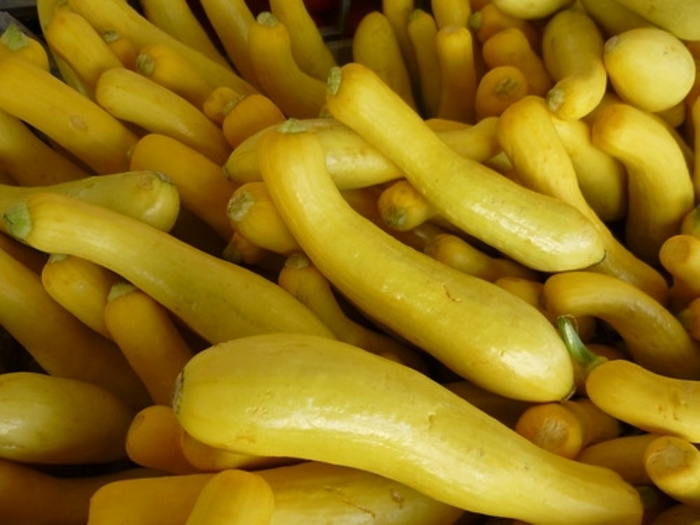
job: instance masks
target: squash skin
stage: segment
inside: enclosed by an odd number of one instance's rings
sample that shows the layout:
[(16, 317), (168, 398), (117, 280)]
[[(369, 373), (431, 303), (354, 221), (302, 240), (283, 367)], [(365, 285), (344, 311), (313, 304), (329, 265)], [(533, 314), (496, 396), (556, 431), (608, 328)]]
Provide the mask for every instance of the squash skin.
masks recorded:
[(599, 235), (591, 222), (572, 206), (561, 201), (524, 188), (482, 164), (458, 155), (433, 133), (422, 118), (413, 111), (370, 70), (356, 62), (332, 70), (326, 104), (329, 111), (334, 117), (354, 129), (403, 170), (407, 179), (418, 189), (440, 214), (460, 228), (529, 267), (542, 271), (562, 271), (586, 267), (601, 261), (604, 256), (604, 249)]
[(183, 428), (196, 438), (211, 445), (239, 452), (316, 460), (365, 470), (393, 479), (445, 503), (474, 512), (521, 519), (533, 524), (641, 524), (641, 505), (637, 492), (612, 471), (579, 463), (548, 453), (421, 373), (345, 343), (309, 336), (279, 333), (240, 339), (211, 347), (199, 353), (183, 369), (173, 404)]
[(325, 276), (353, 303), (369, 316), (434, 356), (459, 374), (489, 389), (495, 390), (506, 396), (534, 401), (559, 400), (569, 395), (573, 380), (571, 362), (563, 343), (549, 321), (534, 307), (493, 284), (451, 268), (400, 242), (355, 212), (341, 196), (326, 169), (323, 150), (314, 133), (290, 131), (280, 132), (277, 128), (267, 133), (262, 140), (259, 160), (263, 179), (280, 214), (306, 254)]

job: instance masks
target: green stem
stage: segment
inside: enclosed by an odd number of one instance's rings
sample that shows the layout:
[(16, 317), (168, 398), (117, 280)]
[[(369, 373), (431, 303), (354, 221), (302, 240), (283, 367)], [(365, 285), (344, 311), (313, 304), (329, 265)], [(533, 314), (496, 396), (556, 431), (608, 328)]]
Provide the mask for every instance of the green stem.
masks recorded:
[(29, 42), (29, 38), (16, 23), (10, 23), (5, 30), (0, 38), (0, 40), (9, 50), (16, 51), (28, 46)]
[(32, 229), (32, 223), (31, 214), (28, 205), (24, 202), (19, 202), (8, 209), (2, 216), (3, 222), (7, 232), (12, 236), (21, 240), (26, 238), (30, 233)]
[(277, 126), (276, 130), (280, 133), (297, 133), (306, 132), (307, 128), (304, 123), (300, 120), (295, 118), (289, 118)]
[(587, 348), (580, 338), (575, 326), (573, 318), (567, 315), (559, 315), (556, 320), (558, 330), (571, 356), (582, 368), (586, 375), (595, 367), (607, 361), (607, 358), (598, 355)]
[(153, 73), (155, 68), (156, 62), (152, 55), (150, 55), (147, 53), (140, 53), (137, 57), (135, 62), (135, 66), (136, 70), (145, 76), (150, 77)]
[(128, 294), (133, 292), (137, 290), (137, 287), (130, 283), (125, 281), (121, 281), (112, 285), (108, 293), (107, 301), (111, 301)]
[(338, 90), (339, 90), (342, 78), (342, 72), (341, 67), (336, 66), (330, 69), (327, 79), (327, 84), (328, 92), (333, 95), (337, 94)]
[(270, 11), (262, 11), (257, 15), (256, 20), (259, 23), (263, 25), (272, 27), (278, 24), (279, 22), (278, 18)]

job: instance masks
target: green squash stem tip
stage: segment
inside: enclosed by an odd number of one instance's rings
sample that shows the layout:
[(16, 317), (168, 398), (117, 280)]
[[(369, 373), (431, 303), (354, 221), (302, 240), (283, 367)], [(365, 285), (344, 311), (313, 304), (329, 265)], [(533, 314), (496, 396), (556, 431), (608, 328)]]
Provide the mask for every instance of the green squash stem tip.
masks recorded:
[(289, 118), (277, 126), (277, 131), (280, 133), (300, 133), (306, 131), (307, 129), (305, 125), (301, 120), (294, 118)]
[(595, 367), (607, 361), (607, 358), (597, 355), (584, 345), (576, 329), (575, 320), (572, 316), (566, 315), (559, 315), (556, 320), (557, 328), (573, 360), (581, 366), (586, 375)]
[(335, 66), (330, 69), (327, 79), (327, 88), (328, 92), (332, 95), (336, 95), (339, 90), (342, 79), (342, 70), (340, 66)]
[(12, 236), (23, 241), (29, 235), (32, 229), (32, 221), (30, 211), (28, 205), (24, 202), (20, 202), (7, 209), (3, 215), (3, 222), (8, 233)]

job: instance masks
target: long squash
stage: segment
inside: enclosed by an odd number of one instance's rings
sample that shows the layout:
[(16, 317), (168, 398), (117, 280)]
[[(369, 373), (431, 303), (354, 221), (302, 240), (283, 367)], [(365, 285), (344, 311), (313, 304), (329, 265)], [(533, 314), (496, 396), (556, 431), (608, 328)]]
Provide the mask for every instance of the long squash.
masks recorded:
[[(112, 174), (91, 176), (69, 181), (38, 186), (22, 186), (0, 185), (0, 215), (30, 195), (49, 192), (58, 193), (105, 207), (135, 218), (163, 231), (168, 231), (174, 226), (180, 210), (180, 199), (177, 187), (161, 172), (149, 170), (135, 170)], [(4, 225), (0, 223), (0, 231), (4, 231)]]
[(138, 48), (157, 43), (165, 43), (174, 47), (186, 56), (190, 58), (212, 85), (227, 85), (242, 93), (248, 93), (257, 91), (254, 87), (230, 68), (215, 61), (196, 49), (184, 43), (164, 31), (152, 23), (128, 3), (120, 0), (69, 0), (69, 6), (88, 20), (98, 32), (116, 31), (131, 39)]
[(380, 229), (352, 209), (337, 190), (326, 170), (324, 152), (315, 134), (298, 130), (298, 121), (289, 121), (265, 135), (261, 144), (260, 166), (264, 181), (278, 210), (306, 254), (325, 276), (362, 311), (433, 355), (458, 373), (480, 385), (511, 397), (532, 400), (558, 400), (567, 396), (572, 387), (572, 368), (564, 346), (550, 322), (530, 305), (486, 281), (469, 276), (414, 250)]
[(128, 152), (137, 140), (137, 135), (124, 124), (93, 101), (47, 71), (28, 62), (14, 57), (8, 57), (0, 61), (0, 108), (42, 132), (99, 174), (119, 172), (128, 169)]
[(34, 195), (6, 212), (4, 218), (11, 235), (21, 238), (29, 245), (43, 251), (76, 255), (100, 264), (119, 274), (166, 306), (194, 331), (209, 341), (219, 341), (254, 333), (290, 330), (332, 337), (330, 330), (304, 306), (275, 284), (249, 270), (208, 254), (168, 234), (137, 220), (99, 206), (61, 195), (45, 193)]
[(211, 445), (240, 452), (309, 459), (366, 470), (407, 485), (441, 502), (473, 512), (520, 519), (533, 524), (566, 525), (640, 524), (642, 510), (637, 492), (612, 471), (568, 460), (545, 451), (436, 382), (414, 370), (342, 342), (296, 334), (269, 334), (227, 342), (203, 350), (185, 365), (174, 398), (174, 408), (185, 431)]
[(332, 70), (326, 104), (331, 114), (355, 130), (403, 170), (406, 177), (443, 216), (465, 231), (533, 269), (545, 271), (559, 271), (587, 267), (600, 261), (605, 256), (601, 240), (594, 226), (581, 213), (562, 201), (525, 189), (483, 165), (458, 155), (435, 136), (426, 123), (370, 70), (360, 64), (350, 63)]

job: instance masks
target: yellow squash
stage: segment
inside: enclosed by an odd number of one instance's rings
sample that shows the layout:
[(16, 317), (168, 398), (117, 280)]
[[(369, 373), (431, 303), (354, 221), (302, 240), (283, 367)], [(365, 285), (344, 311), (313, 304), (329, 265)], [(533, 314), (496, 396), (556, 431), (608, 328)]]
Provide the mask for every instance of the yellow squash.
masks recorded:
[(575, 119), (583, 117), (592, 111), (598, 104), (606, 92), (608, 79), (603, 60), (604, 39), (601, 31), (592, 18), (584, 11), (573, 6), (559, 12), (547, 20), (542, 36), (542, 55), (545, 65), (556, 84), (547, 93), (548, 106), (560, 118)]
[(618, 3), (648, 20), (651, 23), (667, 30), (682, 39), (694, 41), (700, 39), (700, 28), (696, 22), (700, 13), (700, 4), (694, 0), (614, 0)]
[(557, 400), (566, 397), (572, 388), (572, 368), (564, 346), (550, 322), (533, 307), (487, 281), (467, 275), (414, 250), (377, 227), (350, 207), (336, 188), (326, 170), (323, 151), (314, 134), (298, 130), (294, 120), (284, 127), (272, 130), (264, 136), (259, 160), (263, 177), (275, 205), (302, 248), (311, 260), (338, 290), (365, 313), (431, 354), (461, 375), (485, 387), (516, 398), (535, 400)]
[(0, 457), (26, 463), (67, 465), (74, 464), (104, 463), (124, 459), (126, 455), (124, 441), (133, 413), (118, 398), (96, 385), (74, 379), (57, 377), (37, 372), (23, 372), (0, 373), (0, 413), (2, 421), (0, 425)]
[(13, 236), (21, 237), (26, 243), (42, 251), (65, 253), (80, 256), (111, 269), (167, 307), (194, 331), (209, 341), (220, 341), (248, 334), (290, 330), (332, 337), (331, 332), (304, 306), (275, 284), (249, 270), (206, 253), (168, 234), (134, 219), (101, 207), (56, 194), (43, 193), (31, 197), (3, 215)]
[(90, 99), (40, 67), (15, 57), (8, 57), (0, 60), (0, 108), (35, 128), (57, 143), (97, 173), (102, 174), (127, 170), (128, 152), (138, 138), (127, 126)]
[(441, 215), (459, 227), (512, 258), (536, 270), (559, 271), (585, 267), (598, 262), (604, 257), (604, 249), (599, 235), (592, 223), (571, 205), (522, 187), (482, 164), (458, 155), (432, 132), (425, 122), (374, 74), (362, 65), (351, 63), (333, 71), (326, 106), (336, 118), (352, 128), (402, 169), (407, 179), (416, 187)]
[(532, 524), (603, 525), (640, 524), (642, 508), (637, 492), (612, 471), (579, 463), (546, 452), (454, 393), (415, 370), (338, 341), (297, 334), (269, 334), (226, 342), (201, 351), (183, 369), (173, 405), (183, 428), (196, 438), (212, 445), (239, 452), (310, 459), (364, 470), (395, 480), (448, 505), (478, 513), (520, 519)]
[(622, 99), (638, 108), (652, 112), (658, 112), (670, 109), (683, 101), (693, 86), (696, 76), (696, 64), (693, 56), (682, 40), (665, 30), (653, 27), (640, 27), (621, 32), (611, 37), (605, 42), (603, 58), (606, 70), (612, 87)]
[(152, 23), (128, 3), (120, 0), (69, 0), (69, 6), (88, 20), (98, 32), (116, 31), (133, 41), (137, 48), (156, 43), (170, 44), (190, 59), (213, 86), (227, 85), (242, 93), (253, 92), (257, 90), (247, 81), (226, 65), (212, 59), (196, 49), (184, 43), (164, 31)]
[[(180, 201), (177, 189), (161, 172), (146, 170), (134, 170), (105, 175), (91, 176), (65, 182), (38, 186), (22, 186), (0, 185), (0, 214), (4, 213), (14, 205), (33, 194), (52, 192), (87, 201), (135, 218), (164, 231), (169, 231), (175, 223), (180, 209)], [(4, 231), (4, 224), (0, 224), (0, 231)]]

